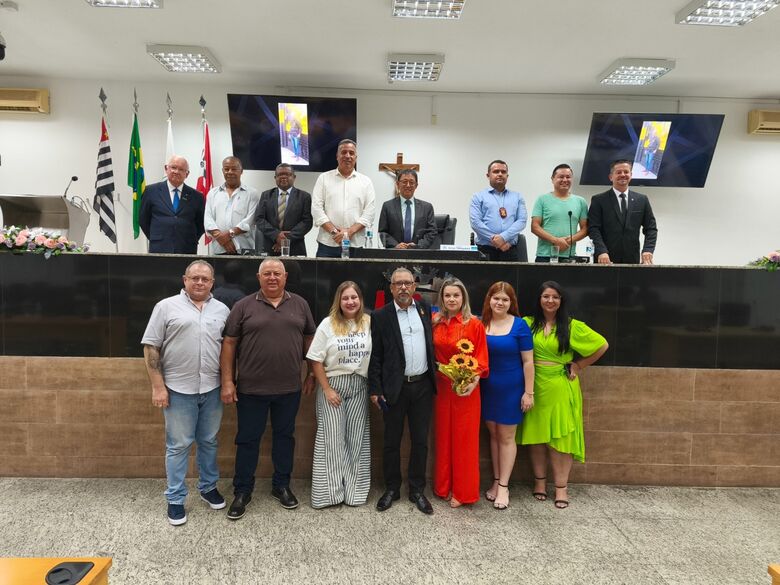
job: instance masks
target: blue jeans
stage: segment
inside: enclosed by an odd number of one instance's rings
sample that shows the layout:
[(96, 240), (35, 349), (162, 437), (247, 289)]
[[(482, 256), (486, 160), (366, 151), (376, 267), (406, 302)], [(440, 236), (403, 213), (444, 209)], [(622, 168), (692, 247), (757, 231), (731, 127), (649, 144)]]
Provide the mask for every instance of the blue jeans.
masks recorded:
[(219, 475), (217, 463), (217, 435), (220, 427), (223, 409), (223, 405), (220, 399), (220, 387), (204, 394), (184, 394), (169, 390), (169, 406), (163, 410), (165, 418), (166, 436), (166, 466), (167, 486), (165, 496), (169, 504), (184, 504), (187, 493), (185, 478), (188, 467), (188, 458), (193, 441), (197, 444), (197, 462), (199, 473), (198, 491), (205, 493), (215, 488)]
[(316, 257), (333, 258), (341, 258), (342, 251), (340, 246), (329, 246), (318, 242), (318, 248), (316, 253)]
[(235, 495), (253, 493), (255, 481), (255, 472), (259, 461), (260, 443), (266, 426), (269, 410), (273, 434), (271, 455), (274, 471), (271, 485), (276, 488), (288, 487), (293, 465), (295, 441), (294, 437), (295, 423), (301, 396), (301, 391), (292, 393), (271, 395), (250, 395), (239, 392), (237, 405), (237, 423), (235, 473), (233, 482)]

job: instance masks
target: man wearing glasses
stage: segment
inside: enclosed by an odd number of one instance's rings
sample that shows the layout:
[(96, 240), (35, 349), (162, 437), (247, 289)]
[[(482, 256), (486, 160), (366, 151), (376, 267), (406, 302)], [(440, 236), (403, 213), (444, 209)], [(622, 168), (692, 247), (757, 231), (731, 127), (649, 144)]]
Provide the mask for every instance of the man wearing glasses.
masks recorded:
[(384, 233), (384, 248), (409, 249), (417, 248), (424, 249), (430, 248), (436, 236), (436, 231), (433, 206), (429, 203), (414, 197), (418, 184), (418, 176), (414, 170), (408, 169), (399, 172), (397, 178), (397, 189), (399, 196), (385, 202), (381, 208), (379, 223), (379, 233), (381, 238)]
[(221, 422), (223, 407), (220, 397), (220, 378), (219, 359), (222, 340), (222, 331), (229, 313), (228, 307), (210, 295), (214, 280), (213, 266), (202, 260), (196, 260), (188, 266), (183, 277), (184, 287), (178, 295), (164, 299), (155, 306), (142, 339), (146, 367), (151, 382), (153, 406), (163, 408), (166, 436), (166, 461), (168, 520), (173, 525), (181, 525), (187, 521), (184, 505), (187, 494), (185, 479), (188, 466), (188, 456), (193, 443), (197, 443), (198, 487), (202, 498), (213, 510), (225, 508), (225, 501), (217, 489), (219, 474), (217, 463), (217, 435)]
[(423, 514), (433, 514), (432, 506), (424, 494), (427, 463), (428, 439), (435, 385), (435, 374), (430, 306), (426, 302), (414, 300), (415, 284), (413, 274), (407, 268), (397, 268), (391, 276), (391, 290), (393, 301), (373, 313), (371, 321), (372, 351), (369, 366), (369, 391), (373, 404), (384, 412), (384, 429), (383, 467), (385, 491), (376, 504), (377, 510), (381, 512), (390, 508), (400, 497), (401, 478), (400, 449), (405, 419), (408, 419), (411, 445), (407, 477), (409, 488), (409, 498)]

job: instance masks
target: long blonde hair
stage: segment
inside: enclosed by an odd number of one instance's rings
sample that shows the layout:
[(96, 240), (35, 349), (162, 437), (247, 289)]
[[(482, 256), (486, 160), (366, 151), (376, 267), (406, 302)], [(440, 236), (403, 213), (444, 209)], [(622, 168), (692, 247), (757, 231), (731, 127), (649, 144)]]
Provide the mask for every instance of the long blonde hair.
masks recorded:
[[(336, 336), (343, 336), (353, 332), (359, 333), (368, 330), (370, 319), (368, 315), (364, 313), (364, 300), (362, 292), (359, 286), (353, 281), (344, 281), (337, 287), (329, 314), (331, 326)], [(360, 303), (360, 308), (355, 316), (354, 325), (349, 322), (344, 316), (341, 310), (340, 300), (342, 295), (347, 288), (353, 288), (359, 297)]]
[(451, 277), (443, 281), (437, 297), (437, 303), (439, 311), (434, 318), (434, 323), (438, 323), (443, 319), (452, 317), (446, 311), (444, 307), (444, 301), (443, 297), (445, 288), (454, 286), (460, 289), (463, 301), (461, 311), (463, 323), (469, 321), (472, 317), (468, 293), (465, 286), (459, 278)]

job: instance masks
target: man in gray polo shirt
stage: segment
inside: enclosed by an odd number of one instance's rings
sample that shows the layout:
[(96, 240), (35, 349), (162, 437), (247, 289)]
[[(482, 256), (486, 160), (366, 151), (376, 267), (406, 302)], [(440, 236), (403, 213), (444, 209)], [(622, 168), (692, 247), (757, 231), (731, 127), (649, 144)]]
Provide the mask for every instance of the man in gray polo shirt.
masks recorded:
[(198, 488), (202, 498), (213, 509), (223, 509), (226, 504), (216, 486), (219, 475), (217, 464), (217, 435), (221, 422), (223, 407), (220, 398), (219, 358), (223, 328), (230, 310), (211, 295), (214, 278), (213, 266), (202, 260), (196, 260), (188, 266), (183, 277), (184, 287), (178, 295), (164, 299), (156, 304), (142, 339), (146, 367), (151, 382), (153, 405), (163, 409), (166, 433), (166, 462), (168, 518), (171, 525), (181, 525), (187, 521), (184, 505), (187, 494), (185, 479), (188, 463), (188, 456), (193, 442), (197, 443), (197, 461), (199, 472)]
[[(261, 263), (258, 274), (260, 289), (256, 294), (245, 297), (235, 304), (226, 323), (220, 361), (222, 372), (222, 401), (226, 404), (237, 403), (236, 463), (233, 483), (235, 497), (228, 511), (228, 519), (237, 520), (243, 516), (253, 493), (261, 440), (269, 413), (273, 430), (272, 459), (274, 469), (271, 494), (284, 508), (293, 509), (299, 504), (289, 485), (293, 463), (295, 421), (301, 397), (301, 367), (316, 330), (311, 310), (303, 298), (285, 290), (287, 275), (283, 262), (269, 257)], [(314, 377), (310, 371), (303, 385), (303, 393), (311, 393), (314, 388)]]

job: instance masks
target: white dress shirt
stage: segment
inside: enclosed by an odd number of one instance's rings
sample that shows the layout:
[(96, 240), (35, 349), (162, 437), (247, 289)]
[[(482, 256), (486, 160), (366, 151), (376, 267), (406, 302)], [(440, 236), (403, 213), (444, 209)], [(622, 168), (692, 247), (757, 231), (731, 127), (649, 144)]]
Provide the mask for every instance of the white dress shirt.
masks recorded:
[[(316, 241), (328, 246), (338, 246), (329, 232), (322, 227), (325, 223), (330, 222), (341, 228), (347, 228), (358, 222), (368, 228), (373, 225), (375, 216), (375, 191), (371, 180), (366, 176), (354, 171), (347, 177), (342, 176), (337, 169), (321, 173), (315, 184), (312, 195), (312, 214), (314, 226), (320, 228)], [(361, 247), (365, 244), (365, 229), (353, 235), (351, 245)]]
[[(254, 237), (254, 218), (259, 199), (259, 195), (256, 190), (243, 184), (234, 190), (232, 196), (228, 196), (226, 183), (212, 189), (207, 196), (204, 214), (204, 227), (207, 233), (215, 229), (226, 231), (235, 227), (245, 232), (235, 236), (232, 240), (239, 254), (243, 250), (254, 250), (255, 246)], [(216, 240), (212, 240), (209, 246), (209, 254), (222, 254), (226, 251)]]

